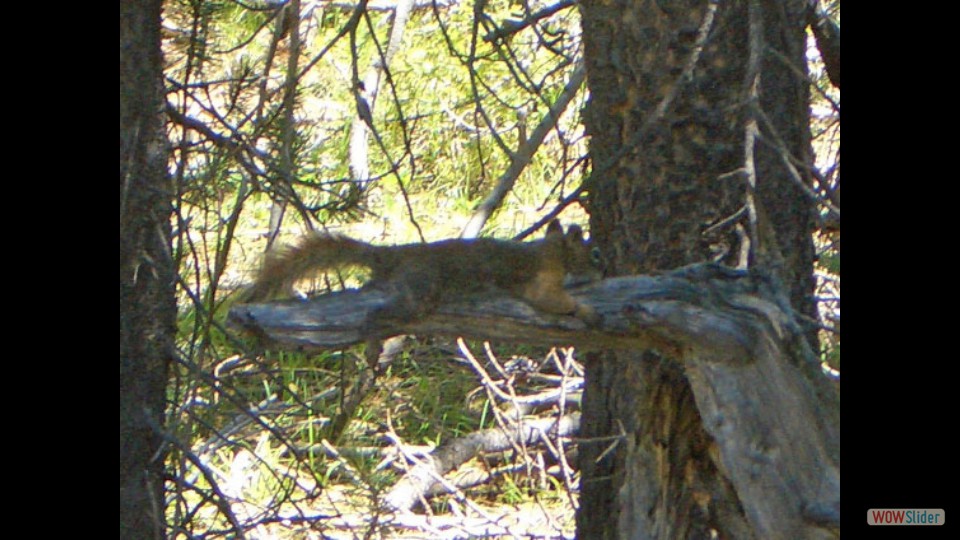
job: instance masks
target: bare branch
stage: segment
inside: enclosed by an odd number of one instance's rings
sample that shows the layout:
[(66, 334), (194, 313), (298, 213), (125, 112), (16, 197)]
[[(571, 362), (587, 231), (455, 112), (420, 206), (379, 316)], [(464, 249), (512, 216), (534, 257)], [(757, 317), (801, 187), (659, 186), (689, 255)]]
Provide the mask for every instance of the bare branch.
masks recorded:
[(461, 238), (476, 238), (486, 221), (496, 208), (500, 206), (520, 175), (532, 159), (534, 154), (543, 142), (550, 130), (555, 128), (560, 117), (579, 90), (585, 78), (585, 69), (582, 63), (574, 69), (563, 91), (533, 132), (528, 140), (522, 142), (516, 152), (511, 155), (511, 162), (508, 168), (500, 177), (495, 188), (485, 200), (480, 203), (461, 233)]
[(810, 8), (807, 20), (814, 36), (829, 79), (836, 88), (840, 90), (840, 27), (826, 12), (821, 5), (819, 0), (810, 0)]
[[(657, 277), (636, 276), (611, 279), (569, 292), (604, 317), (601, 325), (591, 328), (575, 318), (540, 314), (521, 301), (489, 294), (444, 306), (422, 320), (390, 322), (372, 329), (367, 326), (370, 314), (390, 300), (388, 294), (373, 288), (330, 294), (305, 302), (236, 306), (230, 317), (289, 347), (342, 347), (361, 340), (364, 332), (451, 335), (532, 344), (573, 344), (582, 349), (657, 349), (683, 363), (706, 427), (720, 448), (718, 459), (735, 487), (759, 503), (747, 509), (764, 530), (775, 530), (777, 525), (765, 521), (770, 516), (783, 515), (787, 508), (839, 509), (839, 397), (832, 381), (825, 376), (782, 292), (761, 274), (751, 274), (709, 264), (688, 266)], [(422, 479), (435, 478), (436, 466), (427, 465)], [(460, 453), (474, 450), (479, 443), (474, 442), (457, 449)], [(764, 403), (765, 415), (756, 414), (756, 403)]]
[(579, 412), (565, 417), (528, 420), (516, 424), (507, 429), (495, 428), (478, 431), (463, 437), (451, 440), (437, 448), (431, 455), (421, 460), (389, 491), (384, 500), (387, 507), (396, 511), (408, 510), (416, 504), (446, 473), (464, 463), (481, 452), (493, 452), (507, 450), (518, 445), (533, 445), (539, 442), (546, 433), (552, 436), (569, 436), (579, 429)]
[(502, 25), (484, 35), (483, 40), (487, 42), (493, 42), (500, 39), (503, 39), (526, 28), (542, 19), (550, 17), (562, 10), (576, 5), (577, 0), (562, 0), (559, 2), (541, 9), (520, 20), (505, 20)]
[[(387, 326), (375, 328), (368, 327), (371, 314), (392, 300), (390, 294), (375, 288), (344, 291), (320, 296), (305, 302), (296, 300), (264, 304), (237, 305), (230, 312), (231, 321), (285, 347), (301, 349), (341, 348), (364, 341), (370, 331), (382, 336), (404, 334), (444, 335), (543, 345), (567, 344), (601, 348), (653, 348), (676, 352), (707, 346), (723, 358), (743, 360), (750, 356), (748, 345), (757, 329), (739, 318), (738, 312), (713, 311), (719, 298), (723, 304), (738, 305), (736, 298), (724, 296), (743, 294), (751, 287), (750, 279), (726, 281), (732, 271), (706, 264), (700, 274), (716, 273), (717, 279), (692, 276), (687, 269), (659, 277), (636, 276), (612, 279), (570, 291), (575, 298), (593, 307), (603, 318), (602, 326), (590, 328), (581, 320), (568, 316), (556, 316), (540, 313), (522, 301), (493, 292), (468, 298), (459, 303), (443, 305), (434, 313), (420, 320), (383, 322)], [(738, 307), (754, 312), (755, 305)], [(695, 319), (698, 325), (686, 324)]]

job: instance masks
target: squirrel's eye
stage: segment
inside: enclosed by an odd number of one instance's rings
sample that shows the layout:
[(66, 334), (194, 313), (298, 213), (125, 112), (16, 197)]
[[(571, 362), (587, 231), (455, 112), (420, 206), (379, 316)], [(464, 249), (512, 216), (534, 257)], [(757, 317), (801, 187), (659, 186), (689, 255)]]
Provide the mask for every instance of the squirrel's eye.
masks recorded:
[(595, 247), (590, 250), (590, 254), (591, 262), (598, 264), (601, 262), (601, 254), (599, 248)]

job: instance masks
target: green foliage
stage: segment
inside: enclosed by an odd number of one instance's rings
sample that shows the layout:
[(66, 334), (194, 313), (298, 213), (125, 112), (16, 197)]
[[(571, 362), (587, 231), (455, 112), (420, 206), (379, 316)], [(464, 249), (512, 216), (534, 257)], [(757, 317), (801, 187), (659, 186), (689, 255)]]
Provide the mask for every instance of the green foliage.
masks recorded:
[(839, 252), (829, 252), (820, 257), (819, 262), (824, 269), (831, 274), (840, 275), (840, 257)]
[[(364, 449), (382, 447), (386, 425), (409, 444), (437, 444), (495, 424), (488, 400), (472, 398), (478, 379), (470, 369), (449, 360), (449, 346), (434, 348), (416, 344), (388, 365), (357, 408), (343, 433), (331, 433), (334, 418), (343, 412), (343, 397), (359, 380), (361, 350), (316, 354), (263, 351), (257, 342), (224, 325), (235, 292), (252, 278), (272, 234), (281, 245), (310, 228), (330, 228), (370, 242), (395, 243), (456, 237), (480, 201), (488, 197), (563, 90), (580, 57), (578, 10), (568, 8), (497, 41), (483, 37), (525, 16), (524, 4), (508, 0), (444, 5), (413, 10), (401, 41), (377, 85), (371, 123), (376, 134), (366, 136), (368, 178), (359, 178), (352, 169), (357, 112), (355, 79), (366, 80), (388, 45), (393, 13), (371, 9), (363, 16), (329, 3), (303, 2), (297, 44), (281, 9), (266, 4), (199, 0), (175, 0), (165, 4), (163, 33), (173, 177), (177, 189), (174, 254), (180, 266), (177, 362), (169, 394), (168, 426), (181, 445), (174, 450), (170, 476), (180, 480), (168, 505), (170, 521), (182, 527), (174, 537), (229, 535), (230, 515), (217, 501), (217, 483), (236, 486), (238, 497), (287, 512), (338, 488), (350, 509), (375, 504), (380, 491), (396, 479), (398, 471), (381, 465), (382, 456)], [(582, 93), (564, 110), (485, 228), (486, 234), (509, 238), (547, 214), (580, 184), (586, 150), (579, 114), (586, 96)], [(837, 119), (827, 114), (816, 119), (818, 168), (839, 157)], [(508, 476), (500, 483), (499, 500), (516, 504), (528, 500), (531, 492), (519, 477)], [(828, 274), (839, 276), (839, 247), (826, 238), (820, 264)], [(826, 337), (825, 361), (839, 367), (839, 338)], [(347, 274), (318, 281), (317, 288), (355, 284), (355, 276)], [(569, 205), (561, 216), (565, 221), (585, 222), (583, 210)], [(819, 71), (813, 75), (824, 96), (837, 100)], [(328, 446), (337, 436), (342, 450), (338, 456)], [(282, 207), (283, 220), (270, 224)]]

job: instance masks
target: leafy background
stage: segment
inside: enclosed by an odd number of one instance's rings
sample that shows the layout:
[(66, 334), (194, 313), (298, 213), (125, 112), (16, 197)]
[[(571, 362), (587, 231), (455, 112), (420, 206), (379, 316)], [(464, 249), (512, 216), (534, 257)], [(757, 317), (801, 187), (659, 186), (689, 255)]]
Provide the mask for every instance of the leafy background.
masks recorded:
[[(532, 397), (563, 387), (565, 402), (547, 401), (525, 414), (564, 414), (577, 407), (579, 369), (575, 351), (485, 348), (483, 344), (411, 339), (382, 369), (376, 385), (363, 389), (362, 350), (308, 354), (265, 350), (223, 323), (237, 290), (252, 277), (265, 250), (314, 228), (336, 231), (384, 245), (460, 236), (480, 206), (493, 209), (489, 219), (479, 213), (483, 236), (523, 237), (548, 216), (586, 225), (578, 188), (589, 169), (580, 112), (588, 96), (582, 81), (579, 21), (573, 1), (551, 4), (502, 0), (422, 2), (238, 1), (173, 0), (166, 3), (163, 22), (169, 139), (174, 149), (170, 170), (177, 187), (174, 247), (180, 270), (178, 364), (169, 392), (168, 424), (177, 441), (171, 462), (167, 516), (176, 537), (381, 537), (470, 535), (478, 527), (538, 537), (571, 537), (578, 481), (563, 437), (550, 444), (481, 453), (457, 472), (478, 472), (486, 481), (429, 498), (418, 514), (402, 518), (382, 511), (384, 496), (420, 455), (436, 445), (503, 424), (513, 407), (494, 388)], [(811, 113), (818, 169), (828, 181), (839, 187), (839, 92), (827, 82), (814, 47), (809, 47), (814, 103)], [(818, 232), (818, 276), (824, 362), (839, 370), (839, 324), (839, 224), (823, 223)], [(305, 293), (358, 284), (354, 276), (342, 273), (300, 284)], [(827, 11), (839, 22), (839, 1)]]

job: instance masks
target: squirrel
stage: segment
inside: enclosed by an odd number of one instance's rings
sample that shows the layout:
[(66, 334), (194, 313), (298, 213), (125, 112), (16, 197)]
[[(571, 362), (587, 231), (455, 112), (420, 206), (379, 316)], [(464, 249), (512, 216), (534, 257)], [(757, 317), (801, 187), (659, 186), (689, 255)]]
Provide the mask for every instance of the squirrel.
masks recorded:
[(592, 308), (575, 300), (564, 288), (564, 284), (580, 284), (601, 279), (597, 251), (584, 239), (580, 226), (572, 225), (565, 234), (558, 220), (549, 223), (544, 239), (522, 242), (486, 238), (445, 240), (431, 243), (390, 246), (373, 245), (340, 235), (313, 233), (305, 236), (296, 244), (268, 254), (258, 277), (245, 296), (247, 302), (266, 300), (291, 291), (294, 282), (316, 272), (354, 265), (371, 269), (373, 277), (363, 287), (376, 287), (392, 293), (392, 299), (372, 315), (372, 319), (402, 320), (426, 316), (443, 302), (469, 293), (491, 287), (503, 290), (545, 313), (575, 316), (592, 325), (598, 322), (599, 316)]

